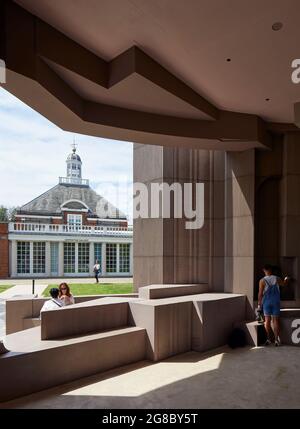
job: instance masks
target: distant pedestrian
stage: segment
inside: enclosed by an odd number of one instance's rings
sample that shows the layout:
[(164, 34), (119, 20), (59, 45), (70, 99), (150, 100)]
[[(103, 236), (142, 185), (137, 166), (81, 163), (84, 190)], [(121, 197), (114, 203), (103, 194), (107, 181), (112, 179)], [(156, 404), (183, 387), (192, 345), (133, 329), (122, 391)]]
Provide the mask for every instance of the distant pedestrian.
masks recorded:
[(95, 264), (93, 268), (94, 274), (96, 281), (96, 283), (99, 283), (100, 266), (98, 259), (97, 261), (96, 259)]

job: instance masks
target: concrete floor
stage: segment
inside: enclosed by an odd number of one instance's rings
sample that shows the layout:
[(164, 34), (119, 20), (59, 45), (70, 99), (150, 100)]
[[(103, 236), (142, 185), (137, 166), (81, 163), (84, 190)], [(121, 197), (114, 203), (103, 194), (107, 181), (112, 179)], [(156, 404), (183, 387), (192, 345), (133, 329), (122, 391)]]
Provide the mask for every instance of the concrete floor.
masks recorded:
[(62, 408), (66, 409), (79, 408), (230, 408), (300, 408), (300, 348), (284, 346), (277, 348), (271, 346), (264, 348), (246, 348), (233, 351), (227, 348), (223, 348), (207, 354), (192, 352), (182, 354), (158, 363), (142, 362), (98, 375), (84, 379), (0, 405), (0, 408)]

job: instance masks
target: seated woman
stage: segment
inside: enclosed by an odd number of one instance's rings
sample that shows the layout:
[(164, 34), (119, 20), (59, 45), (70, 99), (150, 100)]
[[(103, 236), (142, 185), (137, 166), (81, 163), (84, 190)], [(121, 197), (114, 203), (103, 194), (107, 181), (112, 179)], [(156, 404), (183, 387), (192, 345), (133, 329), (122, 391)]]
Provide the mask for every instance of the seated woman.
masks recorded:
[(64, 307), (65, 306), (71, 305), (75, 303), (75, 300), (73, 296), (70, 291), (70, 289), (67, 283), (64, 282), (59, 285), (59, 298), (62, 302)]

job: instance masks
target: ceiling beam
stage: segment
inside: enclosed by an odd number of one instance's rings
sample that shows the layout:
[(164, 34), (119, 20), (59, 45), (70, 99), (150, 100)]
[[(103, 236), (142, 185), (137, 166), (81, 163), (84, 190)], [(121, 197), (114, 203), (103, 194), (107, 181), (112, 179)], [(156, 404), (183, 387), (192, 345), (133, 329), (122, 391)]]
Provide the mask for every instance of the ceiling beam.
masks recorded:
[[(6, 62), (8, 79), (4, 87), (58, 125), (67, 130), (105, 137), (150, 144), (164, 144), (180, 146), (206, 148), (211, 144), (212, 149), (223, 149), (257, 147), (266, 148), (270, 147), (270, 137), (265, 122), (255, 115), (218, 110), (138, 48), (132, 47), (109, 63), (106, 62), (30, 14), (10, 0), (1, 0), (4, 22), (0, 35), (1, 56)], [(164, 89), (193, 105), (203, 112), (209, 113), (211, 120), (202, 120), (164, 115), (129, 109), (97, 103), (84, 99), (77, 93), (46, 63), (48, 59), (104, 87), (111, 87), (132, 73), (137, 73)]]

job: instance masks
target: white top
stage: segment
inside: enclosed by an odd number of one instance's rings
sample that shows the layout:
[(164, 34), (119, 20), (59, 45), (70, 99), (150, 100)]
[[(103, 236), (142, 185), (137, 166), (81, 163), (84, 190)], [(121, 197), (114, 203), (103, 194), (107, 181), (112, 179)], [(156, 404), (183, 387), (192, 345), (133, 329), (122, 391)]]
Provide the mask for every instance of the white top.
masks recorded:
[(66, 306), (71, 305), (75, 303), (75, 300), (72, 294), (69, 295), (71, 296), (63, 295), (61, 296), (60, 299), (62, 303), (63, 306)]
[(55, 310), (61, 308), (63, 305), (62, 301), (60, 299), (56, 299), (52, 298), (52, 299), (46, 301), (43, 306), (41, 310), (41, 312), (51, 310)]
[(94, 270), (100, 271), (100, 264), (95, 264), (94, 266)]
[(271, 276), (265, 276), (263, 279), (265, 284), (264, 293), (265, 294), (269, 288), (269, 287), (277, 285), (277, 286), (279, 290), (278, 280), (277, 276), (273, 275), (269, 275)]

